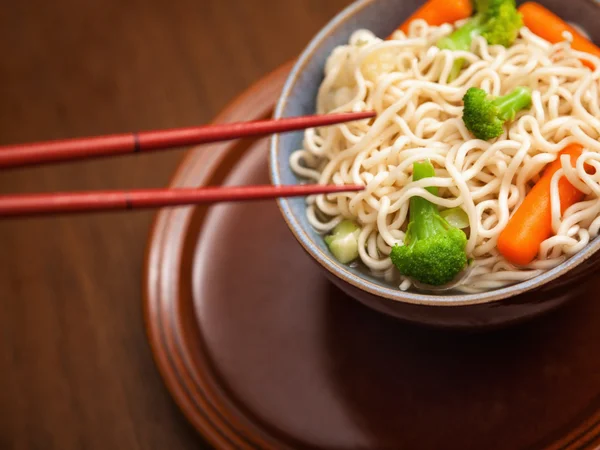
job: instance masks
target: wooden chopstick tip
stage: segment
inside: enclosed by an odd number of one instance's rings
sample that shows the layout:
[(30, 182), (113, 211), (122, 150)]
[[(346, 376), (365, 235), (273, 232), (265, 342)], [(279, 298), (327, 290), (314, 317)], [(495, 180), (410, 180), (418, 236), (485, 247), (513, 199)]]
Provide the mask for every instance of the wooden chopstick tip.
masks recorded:
[(348, 112), (338, 113), (341, 115), (346, 115), (349, 117), (355, 117), (357, 121), (358, 120), (370, 118), (377, 116), (377, 112), (373, 110), (372, 110), (367, 111)]
[(302, 184), (297, 186), (276, 185), (275, 187), (283, 191), (287, 191), (291, 188), (301, 195), (316, 195), (323, 194), (321, 195), (340, 193), (356, 192), (364, 190), (367, 186), (359, 185), (350, 185), (318, 184)]
[(364, 190), (367, 187), (362, 185), (331, 185), (336, 187), (333, 190), (332, 188), (332, 193), (356, 192)]
[(373, 110), (373, 111), (346, 112), (335, 113), (331, 113), (322, 117), (328, 116), (335, 121), (333, 124), (337, 123), (341, 123), (369, 119), (377, 117), (377, 112)]

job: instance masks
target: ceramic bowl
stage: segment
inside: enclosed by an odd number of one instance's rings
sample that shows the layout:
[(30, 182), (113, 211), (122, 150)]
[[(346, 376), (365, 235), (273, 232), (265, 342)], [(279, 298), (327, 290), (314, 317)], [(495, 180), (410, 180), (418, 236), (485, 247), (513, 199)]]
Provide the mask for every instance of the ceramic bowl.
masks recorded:
[[(437, 326), (465, 328), (499, 326), (534, 316), (551, 309), (580, 294), (586, 281), (600, 260), (596, 255), (600, 242), (597, 238), (583, 250), (562, 264), (533, 279), (504, 288), (476, 294), (431, 295), (413, 292), (403, 292), (381, 280), (339, 263), (332, 257), (320, 235), (309, 225), (305, 212), (305, 198), (280, 199), (279, 206), (286, 222), (298, 241), (310, 256), (318, 262), (332, 282), (352, 297), (369, 306), (384, 313), (413, 322)], [(387, 36), (414, 11), (420, 6), (423, 0), (363, 0), (354, 3), (340, 13), (317, 34), (301, 55), (290, 74), (276, 108), (275, 117), (297, 116), (314, 113), (318, 88), (322, 80), (326, 59), (336, 46), (347, 43), (350, 36), (356, 29), (365, 28), (380, 36)], [(538, 0), (565, 20), (577, 24), (596, 42), (600, 42), (600, 7), (593, 0)], [(273, 184), (294, 184), (302, 181), (291, 171), (288, 161), (291, 153), (302, 146), (303, 132), (274, 136), (271, 143), (270, 160), (270, 173)]]

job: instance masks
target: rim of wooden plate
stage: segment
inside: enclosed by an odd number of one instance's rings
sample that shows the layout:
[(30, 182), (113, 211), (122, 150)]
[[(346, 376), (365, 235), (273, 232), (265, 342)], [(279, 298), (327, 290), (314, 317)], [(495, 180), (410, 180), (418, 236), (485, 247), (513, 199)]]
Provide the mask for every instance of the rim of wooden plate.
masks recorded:
[[(195, 249), (195, 242), (185, 242), (196, 237), (208, 208), (196, 206), (164, 209), (157, 214), (150, 230), (145, 259), (145, 271), (143, 281), (143, 309), (146, 332), (156, 365), (171, 395), (185, 416), (209, 443), (219, 448), (284, 448), (285, 444), (277, 442), (245, 418), (243, 413), (235, 414), (237, 408), (209, 377), (196, 377), (198, 367), (210, 371), (210, 362), (205, 359), (199, 360), (197, 355), (202, 353), (202, 341), (196, 321), (192, 303), (183, 306), (179, 299), (183, 296), (192, 297), (191, 286), (181, 284), (180, 276)], [(191, 149), (182, 160), (170, 182), (169, 187), (209, 185), (219, 185), (227, 175), (229, 170), (241, 157), (246, 149), (253, 145), (258, 139), (248, 139), (235, 142), (220, 143)], [(258, 81), (232, 102), (215, 118), (214, 123), (265, 119), (270, 117), (293, 63), (289, 62)], [(183, 307), (190, 308), (183, 313), (177, 309)], [(163, 270), (165, 264), (169, 266), (169, 270)]]

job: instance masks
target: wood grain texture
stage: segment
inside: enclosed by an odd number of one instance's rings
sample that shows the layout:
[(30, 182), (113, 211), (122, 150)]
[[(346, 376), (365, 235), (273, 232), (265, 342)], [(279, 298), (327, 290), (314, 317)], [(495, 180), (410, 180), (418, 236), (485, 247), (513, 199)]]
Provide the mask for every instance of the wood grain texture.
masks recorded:
[[(298, 54), (310, 37), (350, 0), (297, 0), (281, 2), (270, 0), (129, 0), (53, 1), (32, 0), (2, 3), (0, 21), (0, 144), (192, 125), (208, 122), (220, 109), (260, 77)], [(141, 312), (141, 284), (144, 253), (152, 211), (73, 217), (0, 221), (0, 449), (198, 449), (205, 445), (184, 419), (168, 394), (156, 370), (146, 341)], [(182, 155), (182, 149), (162, 154), (128, 156), (120, 158), (10, 171), (0, 174), (0, 193), (156, 187), (165, 186)]]

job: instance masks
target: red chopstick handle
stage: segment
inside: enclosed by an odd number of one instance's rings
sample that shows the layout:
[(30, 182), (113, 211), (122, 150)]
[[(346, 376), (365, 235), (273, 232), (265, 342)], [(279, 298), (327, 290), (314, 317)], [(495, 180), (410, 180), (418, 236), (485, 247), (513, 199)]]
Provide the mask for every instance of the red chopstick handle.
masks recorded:
[(350, 192), (362, 190), (364, 186), (307, 185), (289, 186), (279, 186), (266, 185), (262, 186), (218, 187), (191, 189), (155, 189), (124, 191), (105, 191), (70, 193), (34, 194), (0, 196), (0, 217), (10, 217), (109, 210), (138, 209), (231, 201), (246, 201), (300, 196), (324, 193), (331, 193)]
[(140, 151), (139, 141), (136, 133), (130, 133), (105, 136), (60, 140), (27, 144), (11, 145), (0, 147), (0, 168), (10, 168), (75, 159), (122, 154)]
[(294, 131), (320, 126), (325, 126), (375, 117), (376, 112), (360, 112), (356, 113), (343, 113), (286, 118), (282, 119), (210, 125), (205, 126), (103, 136), (4, 146), (0, 146), (0, 168), (16, 167), (69, 160), (157, 150), (192, 145), (236, 139), (244, 137), (257, 136)]

